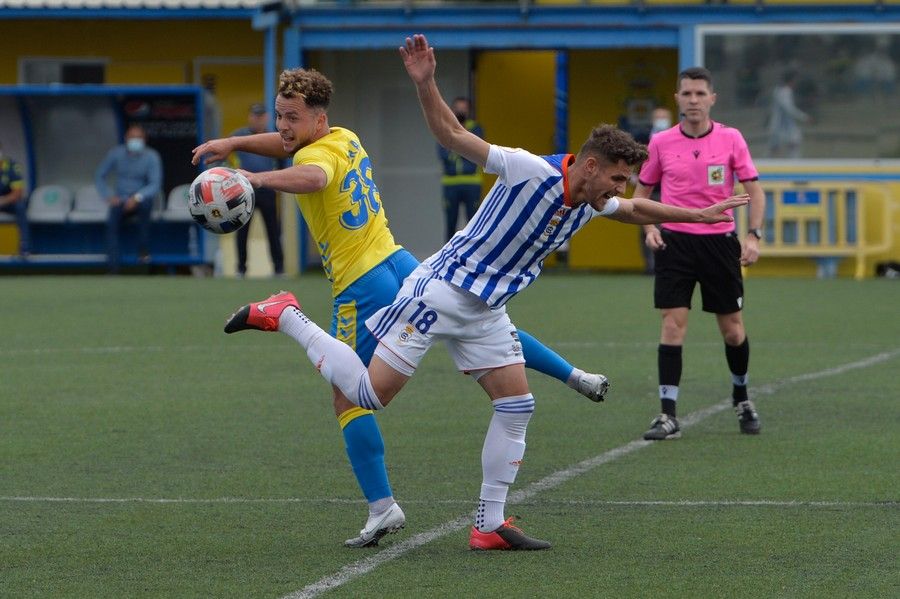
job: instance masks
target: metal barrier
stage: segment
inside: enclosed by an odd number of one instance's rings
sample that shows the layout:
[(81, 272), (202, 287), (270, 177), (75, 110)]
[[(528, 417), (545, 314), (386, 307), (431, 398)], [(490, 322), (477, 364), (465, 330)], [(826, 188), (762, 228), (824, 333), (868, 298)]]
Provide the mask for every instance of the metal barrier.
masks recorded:
[[(830, 259), (834, 265), (838, 259), (850, 257), (855, 260), (854, 276), (857, 280), (865, 278), (866, 256), (887, 251), (892, 245), (892, 203), (889, 189), (883, 184), (867, 182), (840, 181), (807, 183), (801, 182), (763, 182), (766, 195), (766, 207), (764, 229), (764, 242), (760, 245), (761, 257), (806, 257), (820, 260), (824, 263)], [(739, 218), (746, 224), (746, 208)]]

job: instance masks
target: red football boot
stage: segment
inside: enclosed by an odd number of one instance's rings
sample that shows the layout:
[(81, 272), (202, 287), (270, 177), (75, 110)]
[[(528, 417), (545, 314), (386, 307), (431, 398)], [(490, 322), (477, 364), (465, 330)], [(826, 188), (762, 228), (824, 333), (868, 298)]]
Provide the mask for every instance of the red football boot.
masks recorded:
[(487, 533), (480, 532), (474, 525), (470, 533), (469, 546), (471, 550), (538, 550), (547, 549), (552, 546), (549, 542), (529, 537), (520, 529), (512, 525), (514, 517), (509, 517), (497, 530)]
[(252, 329), (264, 331), (278, 331), (279, 318), (284, 309), (291, 306), (299, 309), (300, 305), (295, 296), (290, 292), (282, 291), (262, 301), (246, 305), (238, 310), (227, 319), (224, 329), (225, 333), (233, 333), (238, 331)]

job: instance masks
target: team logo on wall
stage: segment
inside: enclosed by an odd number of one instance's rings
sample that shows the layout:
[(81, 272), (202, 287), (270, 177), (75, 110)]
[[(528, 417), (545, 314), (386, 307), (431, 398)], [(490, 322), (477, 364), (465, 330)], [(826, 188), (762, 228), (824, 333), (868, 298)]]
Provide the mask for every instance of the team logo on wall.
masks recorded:
[(724, 165), (708, 165), (708, 185), (723, 185), (725, 181), (725, 169)]

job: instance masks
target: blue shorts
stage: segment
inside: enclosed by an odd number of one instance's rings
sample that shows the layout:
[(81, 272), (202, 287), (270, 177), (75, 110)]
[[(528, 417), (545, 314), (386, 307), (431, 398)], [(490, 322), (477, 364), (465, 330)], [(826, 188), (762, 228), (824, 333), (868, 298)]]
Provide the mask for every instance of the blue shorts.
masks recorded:
[(392, 303), (404, 280), (419, 264), (415, 257), (404, 249), (399, 249), (355, 281), (334, 299), (331, 332), (332, 336), (345, 343), (355, 350), (365, 364), (368, 365), (378, 342), (366, 327), (365, 322), (369, 317), (382, 308)]

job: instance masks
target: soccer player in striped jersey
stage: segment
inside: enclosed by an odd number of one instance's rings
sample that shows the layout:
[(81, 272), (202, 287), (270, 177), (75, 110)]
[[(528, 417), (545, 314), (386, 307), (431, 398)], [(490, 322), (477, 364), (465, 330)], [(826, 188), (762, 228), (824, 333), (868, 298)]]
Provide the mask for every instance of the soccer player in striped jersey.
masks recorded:
[(394, 301), (367, 319), (365, 323), (379, 343), (368, 366), (350, 349), (323, 331), (303, 313), (292, 294), (283, 293), (239, 309), (226, 323), (226, 332), (255, 328), (272, 330), (271, 325), (299, 342), (318, 371), (354, 404), (367, 409), (383, 409), (402, 388), (434, 342), (444, 341), (459, 370), (469, 373), (488, 394), (494, 410), (482, 451), (482, 489), (469, 543), (471, 549), (546, 549), (550, 543), (527, 536), (504, 515), (506, 497), (524, 456), (526, 428), (536, 405), (525, 376), (522, 346), (504, 305), (539, 275), (543, 259), (594, 217), (604, 216), (636, 224), (667, 221), (726, 222), (732, 218), (725, 212), (748, 201), (740, 195), (701, 210), (667, 206), (645, 199), (619, 199), (634, 168), (646, 158), (646, 149), (614, 126), (597, 127), (577, 155), (537, 156), (527, 152), (492, 145), (463, 128), (442, 98), (435, 81), (436, 59), (424, 36), (416, 35), (400, 49), (407, 72), (416, 86), (427, 124), (439, 143), (500, 177), (471, 222), (406, 278)]
[[(334, 88), (329, 80), (316, 70), (296, 69), (282, 72), (276, 102), (277, 133), (266, 133), (212, 140), (195, 148), (193, 161), (196, 165), (202, 157), (220, 161), (236, 150), (280, 158), (293, 157), (292, 167), (268, 172), (243, 172), (255, 187), (264, 187), (297, 194), (297, 201), (321, 253), (324, 268), (332, 283), (334, 298), (331, 335), (356, 352), (355, 363), (369, 364), (377, 342), (365, 327), (356, 325), (393, 301), (403, 280), (419, 265), (416, 259), (394, 241), (372, 173), (372, 164), (358, 137), (349, 129), (328, 126), (327, 108)], [(383, 440), (372, 411), (349, 401), (335, 385), (333, 405), (345, 439), (346, 450), (358, 482), (369, 503), (369, 519), (359, 535), (344, 543), (355, 548), (377, 544), (381, 537), (404, 526), (405, 515), (394, 500), (385, 465)], [(594, 401), (601, 401), (609, 384), (604, 376), (579, 370), (522, 331), (520, 337), (529, 366), (559, 379)], [(289, 304), (276, 297), (257, 305), (253, 315), (265, 330), (277, 329), (277, 318), (268, 320), (268, 311), (279, 311)]]

